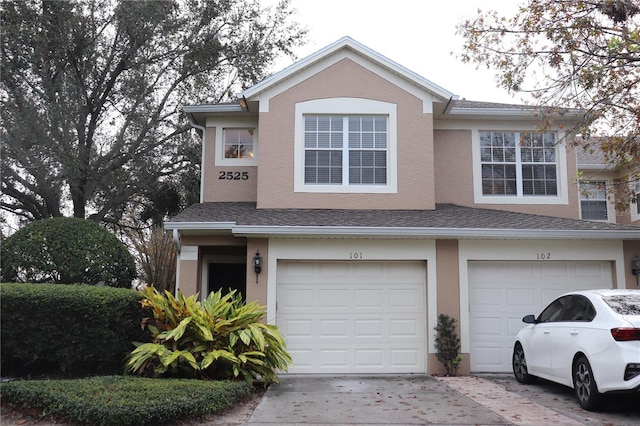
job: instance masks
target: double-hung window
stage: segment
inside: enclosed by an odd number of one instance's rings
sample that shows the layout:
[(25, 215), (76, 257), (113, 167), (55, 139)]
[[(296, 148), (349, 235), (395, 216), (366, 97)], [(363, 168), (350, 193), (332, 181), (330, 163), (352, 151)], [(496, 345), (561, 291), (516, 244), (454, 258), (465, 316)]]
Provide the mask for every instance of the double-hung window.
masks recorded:
[(233, 159), (254, 158), (254, 129), (226, 128), (224, 131), (224, 159)]
[(504, 131), (479, 131), (482, 196), (513, 197), (557, 197), (559, 192), (556, 135), (552, 132), (541, 133)]
[(607, 191), (605, 181), (599, 182), (586, 182), (580, 183), (580, 193), (581, 215), (582, 219), (587, 220), (596, 220), (605, 221), (608, 219), (607, 202)]
[(395, 104), (368, 99), (352, 98), (327, 98), (296, 103), (295, 157), (294, 168), (295, 177), (293, 189), (297, 192), (338, 193), (397, 193), (397, 113)]
[(246, 118), (242, 117), (224, 117), (208, 123), (208, 127), (215, 127), (214, 135), (212, 139), (215, 144), (215, 165), (219, 167), (257, 166), (259, 142), (258, 141), (258, 125), (257, 118), (253, 117)]
[(342, 185), (387, 185), (387, 152), (388, 142), (387, 117), (375, 115), (358, 116), (344, 115), (304, 115), (304, 180), (305, 184)]

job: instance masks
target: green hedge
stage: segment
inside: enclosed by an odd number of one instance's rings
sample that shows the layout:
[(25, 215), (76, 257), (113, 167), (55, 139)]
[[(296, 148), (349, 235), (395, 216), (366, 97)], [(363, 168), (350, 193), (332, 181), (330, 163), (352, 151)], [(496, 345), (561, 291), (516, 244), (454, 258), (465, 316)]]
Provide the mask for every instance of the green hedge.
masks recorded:
[(83, 285), (24, 284), (4, 283), (0, 285), (0, 321), (2, 341), (1, 361), (2, 375), (34, 376), (47, 375), (78, 377), (97, 374), (121, 374), (124, 370), (125, 360), (134, 347), (131, 342), (145, 340), (141, 325), (142, 317), (147, 316), (139, 304), (141, 297), (135, 290)]
[(125, 288), (131, 288), (132, 281), (137, 275), (134, 259), (125, 246), (114, 234), (96, 222), (79, 218), (57, 217), (31, 222), (5, 239), (0, 247), (0, 279), (5, 282), (74, 284), (79, 283)]
[(190, 379), (155, 379), (119, 376), (105, 376), (85, 379), (69, 380), (40, 380), (8, 382), (0, 385), (2, 400), (15, 406), (37, 411), (42, 417), (60, 419), (70, 423), (84, 425), (153, 425), (162, 424), (201, 417), (205, 415), (219, 412), (231, 406), (234, 402), (251, 393), (252, 385), (242, 381), (206, 381)]

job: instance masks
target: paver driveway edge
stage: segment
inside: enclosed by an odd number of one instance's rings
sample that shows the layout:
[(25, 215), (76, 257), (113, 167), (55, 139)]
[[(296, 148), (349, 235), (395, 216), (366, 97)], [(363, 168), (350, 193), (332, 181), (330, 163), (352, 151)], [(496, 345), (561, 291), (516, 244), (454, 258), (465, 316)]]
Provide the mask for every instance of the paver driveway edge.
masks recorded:
[(469, 398), (475, 401), (516, 425), (527, 426), (537, 426), (542, 424), (564, 426), (579, 426), (583, 424), (568, 417), (535, 403), (528, 399), (508, 391), (503, 387), (488, 380), (473, 376), (460, 376), (458, 377), (437, 377), (437, 379)]

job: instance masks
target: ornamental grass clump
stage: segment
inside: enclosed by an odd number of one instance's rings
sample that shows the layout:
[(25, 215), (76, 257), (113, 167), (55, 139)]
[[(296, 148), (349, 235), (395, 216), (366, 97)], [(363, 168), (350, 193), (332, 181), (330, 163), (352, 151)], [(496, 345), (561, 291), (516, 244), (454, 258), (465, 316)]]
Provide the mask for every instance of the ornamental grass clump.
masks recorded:
[(153, 316), (143, 320), (142, 326), (150, 332), (153, 342), (137, 343), (127, 362), (128, 371), (149, 377), (188, 377), (214, 379), (244, 378), (248, 382), (262, 380), (266, 384), (278, 382), (277, 371), (287, 371), (292, 359), (286, 350), (286, 343), (276, 326), (259, 322), (266, 313), (263, 307), (254, 302), (245, 304), (235, 291), (224, 294), (220, 291), (211, 294), (202, 302), (197, 300), (197, 295), (186, 297), (179, 291), (177, 298), (167, 292), (161, 293), (151, 287), (140, 292), (146, 297), (141, 302), (142, 306), (151, 309)]

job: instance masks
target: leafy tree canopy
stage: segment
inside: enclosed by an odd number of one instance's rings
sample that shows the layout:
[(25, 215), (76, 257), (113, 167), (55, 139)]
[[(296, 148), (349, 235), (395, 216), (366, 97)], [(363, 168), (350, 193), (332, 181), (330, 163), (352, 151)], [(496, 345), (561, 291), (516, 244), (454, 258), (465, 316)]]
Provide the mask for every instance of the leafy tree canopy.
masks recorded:
[[(640, 161), (640, 4), (635, 0), (528, 0), (513, 17), (500, 16), (496, 11), (478, 11), (477, 18), (464, 21), (458, 27), (458, 33), (466, 39), (461, 56), (462, 61), (482, 64), (497, 71), (498, 85), (513, 93), (522, 92), (531, 94), (537, 105), (547, 107), (549, 112), (558, 107), (573, 107), (587, 111), (577, 130), (587, 144), (593, 135), (602, 134), (608, 136), (601, 144), (606, 159), (621, 172), (633, 171)], [(640, 178), (636, 169), (636, 176), (629, 176), (630, 180)]]
[(137, 275), (134, 260), (124, 244), (112, 233), (97, 223), (85, 219), (60, 217), (34, 221), (7, 238), (0, 249), (1, 279), (7, 282), (104, 285), (114, 287), (131, 288), (132, 282)]
[[(125, 217), (143, 216), (157, 221), (157, 215), (175, 208), (164, 204), (186, 199), (186, 194), (168, 194), (157, 193), (160, 186), (174, 190), (186, 181), (192, 187), (191, 175), (197, 175), (196, 141), (190, 135), (188, 126), (179, 109), (182, 104), (219, 102), (228, 99), (234, 92), (262, 79), (278, 55), (292, 55), (292, 48), (303, 42), (305, 32), (291, 18), (293, 13), (288, 0), (284, 0), (274, 7), (262, 8), (258, 0), (180, 0), (158, 1), (81, 0), (72, 1), (20, 0), (3, 2), (0, 6), (2, 31), (0, 96), (3, 116), (2, 195), (0, 207), (26, 221), (69, 215), (117, 224)], [(149, 206), (151, 200), (160, 204), (155, 210)]]

